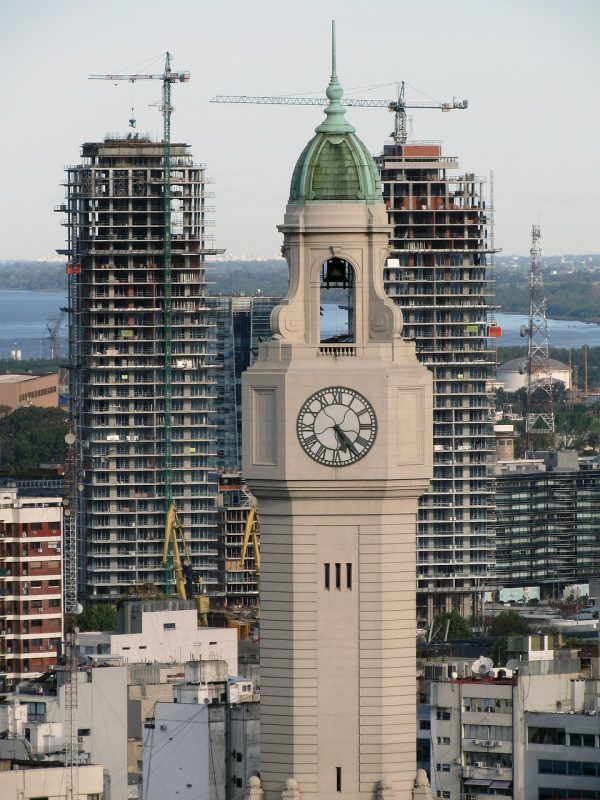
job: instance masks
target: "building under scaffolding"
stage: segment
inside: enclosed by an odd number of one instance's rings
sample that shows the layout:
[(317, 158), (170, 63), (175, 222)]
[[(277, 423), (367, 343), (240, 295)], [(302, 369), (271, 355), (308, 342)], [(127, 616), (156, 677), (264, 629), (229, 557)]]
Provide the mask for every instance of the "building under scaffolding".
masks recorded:
[(404, 323), (403, 335), (415, 340), (418, 357), (434, 374), (434, 473), (429, 492), (421, 498), (418, 517), (417, 542), (417, 608), (419, 618), (430, 620), (437, 613), (455, 609), (467, 617), (476, 614), (493, 572), (493, 489), (489, 471), (495, 448), (489, 389), (495, 357), (487, 339), (499, 333), (497, 326), (487, 324), (492, 295), (490, 255), (487, 239), (488, 213), (483, 195), (485, 181), (471, 173), (457, 175), (458, 161), (453, 157), (443, 156), (440, 143), (386, 144), (378, 161), (392, 229), (392, 251), (384, 277), (387, 294), (403, 309)]
[[(165, 258), (164, 144), (137, 135), (126, 138), (107, 137), (104, 142), (83, 144), (81, 163), (66, 169), (66, 202), (68, 245), (62, 252), (68, 256), (70, 379), (72, 410), (76, 419), (79, 514), (80, 585), (84, 596), (91, 600), (111, 600), (127, 593), (134, 583), (164, 584), (162, 557), (165, 524), (166, 484), (176, 502), (196, 567), (210, 591), (217, 582), (217, 560), (215, 508), (213, 391), (210, 314), (206, 306), (204, 258), (215, 251), (206, 232), (209, 194), (203, 165), (194, 164), (188, 145), (170, 144), (170, 259)], [(171, 271), (170, 291), (166, 288), (165, 271), (167, 264)]]

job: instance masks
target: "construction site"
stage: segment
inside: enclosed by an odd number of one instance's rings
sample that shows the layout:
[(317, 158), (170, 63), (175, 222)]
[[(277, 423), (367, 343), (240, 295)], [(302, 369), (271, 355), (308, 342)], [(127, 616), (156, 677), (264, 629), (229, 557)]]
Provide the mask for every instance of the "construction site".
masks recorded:
[[(69, 317), (72, 417), (76, 421), (79, 547), (80, 551), (80, 591), (91, 600), (112, 600), (126, 594), (136, 582), (165, 586), (162, 558), (166, 510), (175, 501), (189, 540), (194, 565), (208, 587), (216, 583), (215, 485), (211, 476), (214, 420), (210, 318), (205, 299), (204, 258), (212, 250), (208, 235), (209, 194), (203, 166), (195, 164), (187, 144), (171, 144), (169, 169), (165, 171), (164, 143), (133, 134), (126, 138), (107, 138), (104, 142), (83, 144), (81, 163), (67, 169), (66, 202), (68, 241)], [(165, 228), (165, 183), (168, 179), (169, 228)]]
[(471, 173), (458, 174), (458, 159), (443, 154), (441, 142), (406, 141), (406, 125), (396, 126), (395, 142), (385, 145), (378, 161), (389, 218), (393, 226), (391, 253), (384, 276), (386, 292), (402, 309), (404, 318), (403, 336), (415, 340), (418, 358), (434, 375), (434, 473), (430, 489), (420, 500), (417, 534), (417, 618), (430, 622), (437, 613), (456, 610), (467, 618), (480, 613), (483, 594), (493, 580), (494, 555), (493, 534), (494, 500), (490, 470), (496, 454), (492, 422), (493, 400), (491, 384), (495, 362), (494, 339), (501, 334), (498, 326), (489, 322), (493, 306), (491, 209), (485, 194), (486, 180)]

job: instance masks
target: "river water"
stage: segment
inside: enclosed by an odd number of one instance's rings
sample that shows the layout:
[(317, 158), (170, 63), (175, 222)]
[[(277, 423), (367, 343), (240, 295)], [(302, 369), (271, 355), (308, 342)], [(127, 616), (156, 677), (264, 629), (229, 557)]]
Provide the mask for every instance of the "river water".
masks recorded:
[[(39, 358), (48, 357), (50, 352), (50, 329), (60, 314), (60, 308), (68, 304), (64, 292), (7, 290), (0, 290), (0, 358), (8, 358), (12, 350), (20, 350), (23, 358)], [(586, 344), (590, 346), (600, 346), (600, 325), (567, 320), (549, 320), (550, 346), (565, 348), (578, 348)], [(525, 345), (525, 341), (519, 335), (520, 326), (527, 323), (527, 316), (515, 314), (496, 314), (496, 320), (503, 330), (503, 335), (497, 342), (498, 346)], [(324, 306), (321, 326), (323, 331), (337, 332), (346, 317), (346, 312), (333, 303)], [(66, 316), (62, 321), (58, 334), (58, 341), (61, 357), (66, 358)]]

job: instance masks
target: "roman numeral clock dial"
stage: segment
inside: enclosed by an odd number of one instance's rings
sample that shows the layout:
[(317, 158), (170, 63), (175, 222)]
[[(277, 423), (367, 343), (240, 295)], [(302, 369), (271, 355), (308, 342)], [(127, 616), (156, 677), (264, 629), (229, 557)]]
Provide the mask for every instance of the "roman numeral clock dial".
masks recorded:
[(329, 387), (318, 391), (309, 397), (302, 406), (297, 419), (297, 433), (300, 444), (309, 457), (321, 464), (334, 467), (343, 467), (357, 462), (367, 454), (373, 445), (377, 434), (377, 420), (374, 410), (366, 398), (356, 391), (346, 387)]

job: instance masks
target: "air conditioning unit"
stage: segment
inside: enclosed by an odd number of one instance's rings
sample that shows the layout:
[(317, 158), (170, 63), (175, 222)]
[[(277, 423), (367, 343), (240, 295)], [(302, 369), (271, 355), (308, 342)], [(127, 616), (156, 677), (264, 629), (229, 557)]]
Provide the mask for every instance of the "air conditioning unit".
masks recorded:
[(501, 774), (502, 772), (502, 765), (498, 763), (497, 762), (494, 766), (494, 767), (496, 774)]
[(476, 768), (481, 768), (484, 766), (483, 763), (483, 762), (476, 761), (478, 762), (473, 762), (473, 766)]
[(494, 741), (492, 740), (486, 740), (484, 744), (485, 744), (486, 747), (493, 747), (494, 745)]
[(503, 742), (498, 740), (497, 740), (494, 742), (495, 746), (502, 746)]
[(480, 740), (476, 739), (474, 739), (473, 742), (474, 745), (479, 746), (482, 744)]

